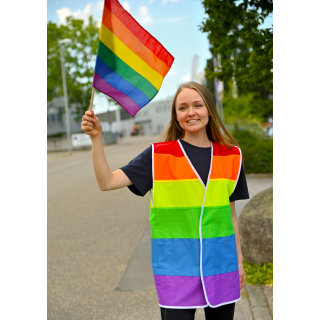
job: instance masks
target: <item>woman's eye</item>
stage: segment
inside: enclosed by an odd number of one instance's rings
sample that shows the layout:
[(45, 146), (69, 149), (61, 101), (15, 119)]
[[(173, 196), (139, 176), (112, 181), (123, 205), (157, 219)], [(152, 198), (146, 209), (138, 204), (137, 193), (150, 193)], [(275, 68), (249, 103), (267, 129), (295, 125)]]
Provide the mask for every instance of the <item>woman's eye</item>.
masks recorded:
[(179, 111), (180, 110), (184, 110), (186, 108), (184, 107), (180, 107)]
[(198, 108), (203, 106), (199, 104), (195, 106)]

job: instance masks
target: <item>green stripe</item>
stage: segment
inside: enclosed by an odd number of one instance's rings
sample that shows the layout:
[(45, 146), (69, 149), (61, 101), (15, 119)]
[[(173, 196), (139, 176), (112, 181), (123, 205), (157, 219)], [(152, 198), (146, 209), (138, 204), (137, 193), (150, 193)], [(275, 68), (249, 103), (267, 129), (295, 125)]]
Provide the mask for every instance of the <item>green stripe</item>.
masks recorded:
[[(180, 208), (151, 208), (150, 211), (149, 219), (151, 227), (151, 238), (155, 239), (168, 238), (178, 238), (199, 239), (199, 223), (201, 211), (201, 207), (187, 208), (184, 207)], [(216, 207), (208, 207), (204, 208), (202, 220), (202, 238), (206, 238), (225, 237), (234, 234), (234, 230), (231, 215), (230, 205), (226, 206)]]
[(146, 79), (134, 70), (124, 62), (99, 40), (97, 55), (101, 60), (105, 63), (119, 75), (124, 79), (130, 83), (142, 92), (151, 100), (157, 94), (158, 90)]
[(150, 208), (150, 212), (149, 219), (151, 227), (151, 238), (186, 238), (199, 239), (199, 222), (201, 211), (201, 207), (185, 208)]
[(234, 234), (234, 229), (232, 220), (231, 216), (231, 212), (230, 205), (215, 207), (204, 207), (203, 215), (202, 220), (202, 238), (226, 237)]

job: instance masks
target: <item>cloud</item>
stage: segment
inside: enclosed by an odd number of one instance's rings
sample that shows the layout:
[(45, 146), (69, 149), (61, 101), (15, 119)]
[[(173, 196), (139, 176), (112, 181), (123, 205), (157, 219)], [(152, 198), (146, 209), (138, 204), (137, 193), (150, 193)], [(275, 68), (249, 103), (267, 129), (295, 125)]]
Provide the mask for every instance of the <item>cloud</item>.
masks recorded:
[(142, 6), (138, 8), (138, 13), (133, 17), (140, 23), (138, 24), (145, 25), (149, 25), (153, 23), (154, 23), (154, 19), (150, 16), (149, 11), (149, 10), (146, 6)]
[(122, 3), (121, 2), (122, 7), (128, 12), (130, 12), (130, 7), (128, 2), (126, 1)]
[(182, 0), (163, 0), (162, 3), (163, 4), (165, 5), (167, 2), (172, 2), (173, 3), (181, 1)]
[[(101, 21), (104, 4), (104, 1), (100, 1), (97, 3), (89, 3), (83, 10), (71, 11), (70, 8), (64, 7), (56, 11), (60, 24), (65, 24), (67, 16), (71, 16), (76, 19), (80, 19), (84, 20), (87, 25), (89, 16), (92, 15), (99, 28), (101, 25)], [(143, 26), (152, 24), (156, 21), (150, 16), (149, 10), (147, 6), (140, 6), (134, 16), (134, 18)], [(130, 13), (130, 6), (127, 0), (121, 3), (121, 4), (126, 11)]]
[(101, 19), (104, 5), (104, 1), (100, 1), (97, 3), (89, 3), (84, 9), (84, 10), (71, 11), (70, 8), (64, 7), (56, 11), (56, 13), (59, 19), (59, 23), (61, 24), (65, 24), (66, 23), (66, 19), (69, 15), (77, 19), (81, 19), (84, 20), (85, 24), (87, 25), (89, 16), (92, 15), (95, 21), (98, 21), (98, 25), (100, 28), (101, 23)]
[(186, 16), (182, 16), (184, 17), (177, 17), (165, 19), (164, 22), (179, 22), (184, 20), (188, 17)]
[(191, 81), (191, 75), (189, 72), (188, 74), (182, 77), (181, 76), (182, 81), (186, 82)]
[(180, 72), (178, 70), (170, 69), (166, 76), (169, 77), (177, 74)]
[(59, 19), (59, 23), (61, 24), (65, 24), (66, 22), (66, 18), (69, 16), (74, 16), (74, 17), (79, 15), (80, 14), (80, 10), (76, 11), (77, 12), (72, 12), (69, 8), (65, 7), (62, 8), (56, 11), (56, 13)]

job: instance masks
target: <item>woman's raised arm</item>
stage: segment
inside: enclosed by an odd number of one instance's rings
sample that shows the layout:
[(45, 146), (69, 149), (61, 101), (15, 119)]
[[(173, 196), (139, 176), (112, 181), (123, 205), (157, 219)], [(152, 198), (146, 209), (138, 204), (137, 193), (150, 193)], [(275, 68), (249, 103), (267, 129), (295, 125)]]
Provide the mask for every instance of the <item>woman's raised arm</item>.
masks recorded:
[(84, 116), (82, 117), (81, 128), (82, 131), (91, 136), (92, 146), (92, 152), (94, 169), (97, 181), (99, 186), (102, 191), (107, 191), (117, 189), (131, 185), (132, 183), (122, 170), (119, 169), (113, 172), (111, 171), (104, 153), (102, 137), (102, 127), (100, 122), (98, 118), (94, 115), (94, 111), (86, 111)]

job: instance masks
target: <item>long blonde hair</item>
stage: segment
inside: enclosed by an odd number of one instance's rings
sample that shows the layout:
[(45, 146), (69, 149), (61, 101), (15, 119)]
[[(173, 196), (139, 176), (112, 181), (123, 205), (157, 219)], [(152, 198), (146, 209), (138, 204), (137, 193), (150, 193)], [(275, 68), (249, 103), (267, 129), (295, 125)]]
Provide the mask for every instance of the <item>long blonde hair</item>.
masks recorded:
[(209, 115), (210, 115), (208, 124), (206, 126), (206, 132), (209, 140), (215, 142), (222, 144), (228, 148), (232, 148), (232, 144), (239, 146), (237, 142), (234, 139), (228, 132), (223, 123), (218, 113), (213, 99), (209, 91), (203, 86), (195, 82), (189, 82), (181, 85), (178, 89), (174, 97), (172, 104), (171, 115), (171, 119), (165, 131), (162, 135), (162, 141), (172, 141), (184, 138), (184, 129), (181, 128), (177, 120), (176, 115), (176, 111), (175, 107), (176, 101), (178, 95), (183, 89), (187, 88), (196, 90), (199, 94), (203, 100), (208, 110)]

